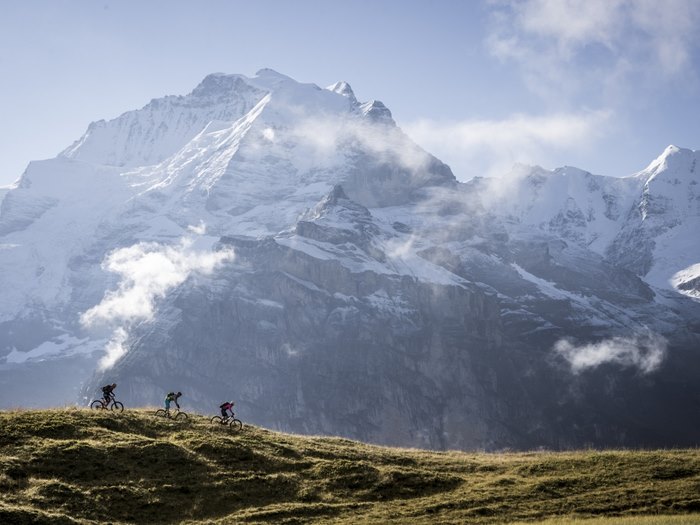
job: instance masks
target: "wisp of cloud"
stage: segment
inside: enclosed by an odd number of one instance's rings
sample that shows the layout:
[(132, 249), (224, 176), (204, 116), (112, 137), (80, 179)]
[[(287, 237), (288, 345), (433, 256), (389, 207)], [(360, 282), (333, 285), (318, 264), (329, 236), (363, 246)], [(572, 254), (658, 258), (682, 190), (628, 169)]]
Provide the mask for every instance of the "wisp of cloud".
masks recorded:
[[(694, 68), (692, 62), (693, 52), (700, 40), (697, 25), (700, 20), (700, 4), (694, 0), (571, 0), (524, 0), (520, 2), (495, 2), (493, 30), (487, 40), (487, 46), (493, 55), (499, 58), (512, 60), (522, 68), (530, 88), (548, 98), (556, 97), (561, 93), (584, 93), (590, 97), (592, 90), (598, 93), (619, 92), (623, 96), (629, 95), (630, 85), (637, 92), (646, 84), (648, 88), (676, 78), (686, 78)], [(596, 50), (599, 56), (598, 60), (590, 60), (590, 50)]]
[(121, 281), (117, 290), (107, 291), (102, 301), (82, 314), (81, 323), (87, 327), (99, 324), (104, 324), (115, 327), (112, 338), (106, 346), (106, 354), (100, 362), (100, 369), (109, 368), (126, 353), (125, 343), (128, 335), (128, 328), (136, 322), (153, 319), (157, 300), (163, 298), (169, 290), (181, 284), (194, 272), (208, 274), (221, 264), (233, 258), (233, 253), (229, 251), (212, 252), (196, 250), (191, 239), (183, 239), (178, 245), (167, 246), (156, 243), (139, 243), (130, 247), (118, 249), (109, 254), (102, 265), (103, 269), (121, 275)]
[(639, 369), (644, 375), (657, 370), (665, 358), (668, 342), (663, 336), (648, 331), (628, 338), (616, 337), (598, 342), (577, 346), (571, 340), (565, 339), (559, 340), (554, 346), (554, 351), (567, 360), (573, 373), (578, 374), (588, 369), (595, 368), (606, 363), (615, 363), (624, 367), (633, 367)]
[(545, 116), (515, 115), (500, 121), (478, 120), (468, 120), (460, 122), (438, 122), (425, 119), (408, 123), (405, 127), (408, 134), (418, 142), (451, 166), (457, 178), (464, 181), (476, 176), (504, 176), (516, 163), (533, 164), (551, 164), (554, 160), (551, 154), (590, 148), (604, 133), (605, 124), (611, 117), (610, 111), (562, 113)]

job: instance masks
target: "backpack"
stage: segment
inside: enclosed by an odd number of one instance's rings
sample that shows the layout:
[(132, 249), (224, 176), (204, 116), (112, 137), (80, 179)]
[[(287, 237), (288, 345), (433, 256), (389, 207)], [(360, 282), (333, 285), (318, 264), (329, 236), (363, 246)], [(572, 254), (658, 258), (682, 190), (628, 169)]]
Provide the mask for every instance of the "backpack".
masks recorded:
[(105, 393), (111, 392), (112, 388), (111, 385), (107, 385), (107, 386), (102, 387), (102, 392)]

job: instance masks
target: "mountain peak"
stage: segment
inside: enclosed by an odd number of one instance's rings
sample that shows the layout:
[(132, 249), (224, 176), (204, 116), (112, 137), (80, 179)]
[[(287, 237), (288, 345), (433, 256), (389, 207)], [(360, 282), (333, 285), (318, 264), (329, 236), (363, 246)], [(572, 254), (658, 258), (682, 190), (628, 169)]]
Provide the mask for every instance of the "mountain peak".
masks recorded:
[(360, 107), (362, 113), (373, 121), (376, 122), (380, 122), (390, 124), (395, 124), (391, 112), (381, 101), (376, 100), (372, 100), (362, 104)]
[(213, 73), (206, 76), (187, 96), (170, 96), (154, 99), (141, 109), (129, 111), (112, 120), (92, 122), (83, 136), (58, 155), (96, 164), (126, 167), (154, 165), (171, 156), (201, 132), (211, 121), (235, 121), (252, 109), (271, 90), (263, 82), (257, 83), (242, 75), (236, 74)]
[(266, 84), (279, 85), (283, 83), (292, 82), (296, 83), (296, 81), (290, 77), (286, 75), (280, 73), (270, 68), (264, 68), (257, 71), (255, 76), (255, 80), (262, 81)]
[(660, 157), (669, 157), (674, 155), (692, 153), (692, 150), (685, 148), (679, 147), (672, 144), (667, 146), (663, 152)]
[(326, 215), (329, 211), (337, 207), (351, 209), (355, 211), (361, 211), (362, 214), (369, 215), (367, 208), (351, 200), (346, 194), (341, 184), (335, 184), (328, 194), (321, 199), (313, 209), (309, 210), (303, 217), (307, 219), (320, 217)]
[(324, 201), (329, 204), (337, 204), (339, 200), (349, 200), (342, 187), (340, 184), (336, 184), (325, 198)]
[(192, 92), (191, 95), (195, 97), (222, 96), (235, 91), (244, 91), (254, 89), (268, 91), (272, 91), (286, 84), (297, 82), (293, 79), (270, 68), (263, 68), (258, 71), (252, 79), (248, 77), (240, 74), (231, 74), (218, 72), (207, 75)]
[(671, 144), (654, 160), (659, 161), (664, 161), (668, 162), (672, 158), (671, 162), (676, 162), (681, 159), (686, 159), (692, 157), (696, 152), (692, 150), (687, 148), (682, 148)]
[(213, 73), (206, 76), (195, 88), (191, 93), (191, 96), (199, 98), (233, 91), (245, 83), (243, 75), (219, 73)]
[(292, 78), (277, 71), (273, 69), (269, 68), (262, 68), (256, 72), (256, 77), (261, 78), (266, 78), (284, 80), (293, 80)]
[(346, 97), (352, 101), (357, 103), (357, 100), (351, 87), (347, 82), (343, 81), (339, 81), (334, 84), (325, 88), (328, 90)]
[(660, 156), (654, 160), (643, 170), (636, 175), (646, 179), (647, 183), (649, 183), (658, 177), (661, 173), (666, 173), (668, 177), (678, 178), (691, 177), (695, 177), (697, 163), (700, 159), (700, 151), (696, 150), (695, 151), (685, 148), (681, 148), (674, 145), (669, 145)]

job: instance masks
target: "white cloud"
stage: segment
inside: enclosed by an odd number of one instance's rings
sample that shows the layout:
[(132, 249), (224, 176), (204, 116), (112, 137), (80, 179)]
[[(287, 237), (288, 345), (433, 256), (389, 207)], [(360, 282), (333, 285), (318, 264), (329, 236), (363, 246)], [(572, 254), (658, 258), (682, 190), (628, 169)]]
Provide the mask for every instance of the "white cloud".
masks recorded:
[(119, 327), (114, 332), (111, 339), (105, 346), (105, 354), (101, 359), (99, 363), (99, 370), (105, 370), (112, 367), (127, 351), (125, 344), (128, 337), (128, 333), (126, 329)]
[(515, 62), (521, 67), (527, 83), (532, 90), (549, 98), (558, 98), (582, 95), (588, 98), (596, 94), (638, 95), (643, 83), (649, 86), (680, 76), (695, 78), (691, 56), (700, 43), (700, 32), (696, 30), (700, 19), (700, 3), (694, 0), (542, 0), (528, 0), (521, 2), (492, 2), (494, 24), (486, 42), (492, 54), (502, 59)]
[(579, 373), (587, 369), (594, 368), (606, 363), (613, 363), (626, 367), (634, 367), (646, 374), (655, 371), (661, 364), (665, 358), (668, 342), (663, 336), (650, 332), (628, 338), (617, 337), (598, 342), (577, 346), (568, 339), (563, 339), (554, 344), (554, 350), (568, 361), (574, 373)]
[(263, 137), (269, 141), (274, 141), (275, 139), (275, 132), (273, 128), (265, 128), (262, 133)]
[(593, 42), (600, 43), (612, 49), (615, 45), (614, 34), (621, 22), (620, 17), (620, 11), (626, 2), (622, 0), (531, 0), (515, 5), (514, 10), (516, 17), (516, 22), (524, 32), (551, 38), (557, 43), (562, 51), (571, 51), (580, 46)]
[(417, 121), (402, 126), (410, 137), (451, 166), (458, 179), (466, 180), (474, 176), (486, 176), (503, 175), (517, 163), (546, 165), (553, 160), (553, 153), (579, 152), (590, 147), (603, 136), (606, 123), (610, 117), (610, 111), (575, 113), (562, 113), (543, 116), (515, 115), (503, 120), (469, 120), (458, 122), (438, 122), (430, 120)]
[(301, 119), (289, 132), (293, 140), (303, 151), (297, 151), (297, 157), (305, 159), (309, 164), (308, 168), (329, 168), (345, 162), (340, 156), (345, 148), (354, 146), (390, 163), (397, 163), (409, 170), (422, 170), (430, 159), (426, 151), (407, 140), (402, 131), (398, 128), (381, 126), (364, 120), (353, 118), (339, 118), (333, 115)]
[(192, 233), (196, 234), (197, 235), (204, 235), (206, 232), (206, 223), (202, 220), (200, 220), (198, 225), (189, 225), (187, 229)]
[(417, 237), (412, 234), (407, 240), (403, 240), (399, 237), (387, 240), (385, 250), (387, 257), (391, 260), (404, 258), (412, 253)]
[(114, 333), (106, 348), (106, 354), (101, 363), (102, 368), (112, 366), (126, 351), (124, 344), (128, 335), (128, 328), (136, 322), (152, 319), (156, 308), (156, 302), (167, 294), (173, 288), (181, 284), (194, 272), (208, 274), (225, 261), (232, 259), (233, 253), (229, 251), (214, 252), (208, 249), (197, 249), (191, 240), (183, 239), (179, 245), (169, 246), (153, 243), (139, 243), (130, 247), (118, 249), (109, 254), (102, 265), (103, 269), (121, 275), (121, 282), (116, 290), (106, 292), (101, 302), (82, 314), (81, 323), (86, 326), (101, 324), (114, 327)]
[(634, 22), (650, 39), (650, 49), (653, 53), (657, 63), (664, 73), (674, 75), (680, 73), (684, 67), (690, 65), (693, 47), (697, 47), (700, 40), (700, 36), (698, 32), (698, 23), (700, 23), (700, 4), (695, 0), (667, 0), (663, 2), (647, 0), (633, 2), (627, 1)]

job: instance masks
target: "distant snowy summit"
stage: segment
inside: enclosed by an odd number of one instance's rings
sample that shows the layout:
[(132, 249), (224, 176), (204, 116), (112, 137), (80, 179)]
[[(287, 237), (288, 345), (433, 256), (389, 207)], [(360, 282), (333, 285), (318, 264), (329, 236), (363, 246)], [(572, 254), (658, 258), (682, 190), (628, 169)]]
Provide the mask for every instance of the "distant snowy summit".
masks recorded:
[[(59, 157), (121, 168), (147, 168), (149, 179), (163, 187), (175, 181), (171, 176), (162, 176), (163, 171), (179, 171), (187, 163), (187, 173), (179, 178), (179, 182), (209, 194), (207, 209), (221, 208), (231, 203), (238, 210), (243, 205), (232, 202), (232, 191), (223, 174), (227, 169), (230, 180), (238, 172), (246, 175), (235, 183), (250, 189), (254, 184), (247, 171), (265, 175), (260, 178), (261, 189), (297, 188), (313, 182), (343, 183), (347, 192), (365, 204), (374, 205), (398, 202), (408, 198), (409, 193), (425, 185), (449, 183), (456, 181), (449, 168), (415, 144), (396, 125), (388, 109), (379, 101), (358, 102), (347, 82), (339, 82), (323, 90), (314, 84), (303, 84), (270, 69), (262, 69), (253, 79), (242, 75), (213, 74), (206, 77), (190, 94), (153, 100), (142, 109), (128, 112), (113, 120), (92, 123), (83, 137), (61, 153)], [(388, 163), (397, 167), (384, 183), (367, 171), (383, 169)]]
[(694, 266), (700, 259), (700, 246), (692, 232), (700, 228), (700, 175), (697, 169), (700, 158), (700, 151), (670, 146), (644, 170), (626, 177), (599, 176), (570, 166), (549, 171), (539, 167), (517, 166), (512, 173), (501, 178), (471, 180), (467, 185), (480, 195), (486, 208), (503, 219), (510, 232), (525, 229), (552, 233), (598, 253), (617, 265), (631, 270), (655, 286), (663, 288), (673, 287), (682, 293), (698, 296), (698, 289), (678, 288), (676, 284), (696, 274)]
[(323, 90), (313, 84), (301, 84), (271, 69), (261, 69), (252, 79), (243, 75), (217, 73), (209, 75), (189, 94), (184, 96), (169, 96), (153, 100), (142, 109), (127, 112), (113, 120), (92, 122), (84, 136), (60, 154), (65, 157), (100, 164), (131, 167), (156, 164), (171, 156), (199, 134), (212, 122), (233, 122), (242, 118), (257, 106), (271, 104), (268, 115), (275, 111), (277, 125), (299, 120), (304, 114), (294, 114), (294, 110), (310, 112), (309, 116), (337, 116), (341, 113), (355, 114), (393, 125), (390, 111), (380, 101), (358, 102), (348, 82), (339, 82)]

